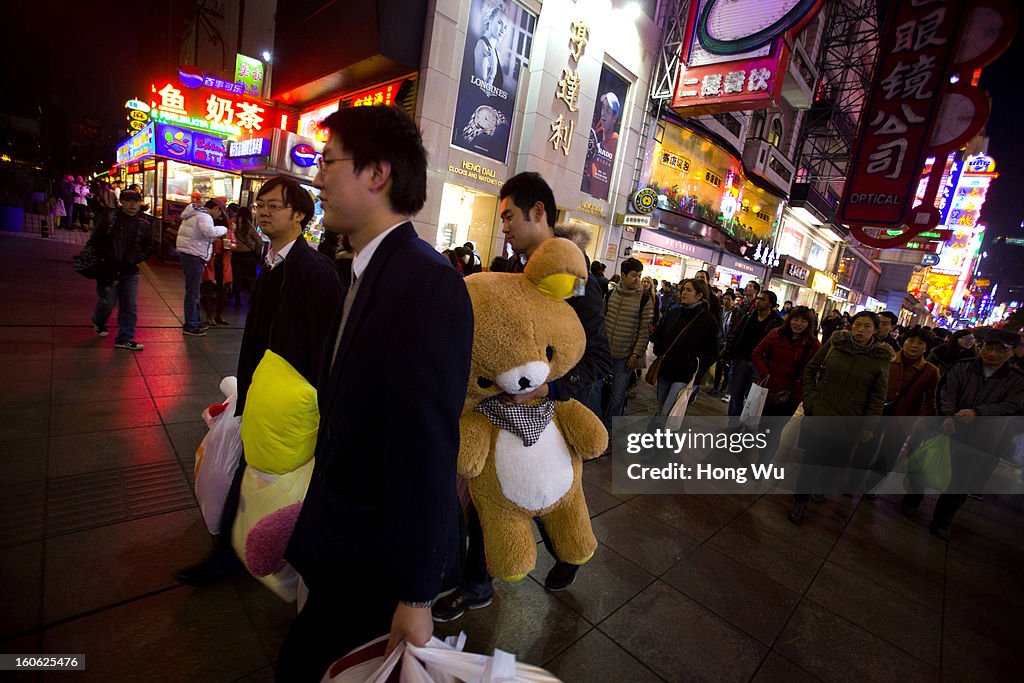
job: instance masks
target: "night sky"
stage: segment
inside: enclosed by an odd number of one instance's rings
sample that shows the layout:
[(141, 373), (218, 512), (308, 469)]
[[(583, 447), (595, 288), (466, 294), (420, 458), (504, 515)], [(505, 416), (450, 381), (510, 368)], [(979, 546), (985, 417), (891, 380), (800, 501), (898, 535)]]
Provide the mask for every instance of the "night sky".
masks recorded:
[[(178, 44), (188, 28), (194, 5), (188, 0), (149, 0), (129, 5), (107, 1), (54, 3), (29, 0), (7, 4), (5, 21), (0, 23), (0, 44), (4, 45), (4, 68), (0, 70), (0, 110), (27, 113), (40, 104), (63, 106), (72, 122), (96, 115), (112, 126), (122, 124), (124, 116), (123, 102), (136, 95), (145, 95), (146, 80), (159, 70), (171, 74), (178, 58)], [(989, 153), (995, 158), (1000, 176), (991, 186), (981, 219), (989, 226), (986, 246), (995, 235), (1020, 233), (1024, 210), (1024, 94), (1021, 89), (1019, 67), (1024, 61), (1020, 37), (1012, 47), (982, 73), (981, 87), (991, 95), (993, 108), (988, 128), (990, 139)]]

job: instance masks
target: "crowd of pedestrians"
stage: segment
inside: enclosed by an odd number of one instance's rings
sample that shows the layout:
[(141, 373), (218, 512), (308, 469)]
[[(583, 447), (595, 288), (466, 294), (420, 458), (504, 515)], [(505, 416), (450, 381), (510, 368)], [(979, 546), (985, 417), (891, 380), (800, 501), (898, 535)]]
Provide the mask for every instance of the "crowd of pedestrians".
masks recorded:
[[(277, 680), (318, 680), (332, 660), (383, 632), (422, 646), (433, 632), (433, 621), (449, 621), (492, 603), (493, 587), (484, 556), (482, 528), (472, 503), (457, 500), (455, 468), (473, 337), (472, 310), (463, 278), (484, 270), (473, 242), (439, 253), (418, 237), (410, 221), (425, 203), (426, 157), (419, 131), (405, 114), (388, 106), (343, 109), (324, 120), (329, 136), (315, 178), (327, 232), (318, 250), (310, 247), (302, 236), (314, 212), (313, 197), (294, 180), (280, 176), (263, 183), (251, 207), (227, 206), (223, 199), (194, 195), (173, 235), (184, 278), (183, 335), (204, 336), (210, 327), (227, 324), (226, 307), (250, 293), (239, 357), (236, 415), (250, 420), (245, 401), (262, 362), (271, 355), (282, 359), (317, 391), (320, 421), (312, 479), (285, 557), (300, 575), (300, 609), (277, 660)], [(666, 415), (686, 386), (707, 381), (737, 418), (755, 384), (766, 392), (762, 416), (789, 418), (803, 411), (798, 442), (806, 454), (788, 519), (801, 525), (809, 503), (836, 487), (835, 454), (848, 454), (852, 469), (844, 490), (872, 495), (914, 437), (913, 424), (880, 418), (941, 416), (946, 435), (979, 438), (978, 416), (1020, 415), (1024, 408), (1024, 348), (1018, 333), (1005, 330), (961, 330), (941, 341), (927, 328), (902, 328), (892, 312), (829, 313), (821, 322), (814, 310), (779, 298), (752, 279), (739, 292), (712, 287), (707, 270), (674, 284), (643, 277), (643, 262), (627, 257), (609, 279), (603, 262), (590, 263), (585, 291), (568, 300), (586, 335), (585, 356), (567, 375), (508, 401), (579, 399), (612, 427), (653, 350), (658, 415)], [(90, 188), (69, 175), (57, 190), (69, 209), (64, 227), (77, 228), (96, 215), (90, 246), (96, 254), (97, 303), (91, 323), (102, 338), (113, 309), (118, 308), (117, 348), (141, 351), (134, 339), (139, 266), (153, 251), (153, 230), (138, 190), (113, 184)], [(500, 224), (513, 256), (496, 259), (490, 266), (518, 274), (541, 244), (557, 236), (555, 196), (542, 176), (527, 171), (509, 179), (500, 190)], [(212, 552), (202, 563), (179, 572), (180, 581), (197, 585), (217, 581), (242, 567), (230, 543), (246, 462), (244, 453), (237, 467)], [(996, 465), (954, 446), (953, 469), (980, 490)], [(581, 567), (560, 560), (538, 518), (538, 533), (555, 562), (543, 584), (551, 592), (569, 588)], [(943, 493), (930, 526), (943, 539), (966, 494)], [(914, 483), (901, 504), (904, 514), (915, 515), (923, 491)], [(763, 463), (773, 459), (778, 437), (755, 456)], [(844, 430), (822, 418), (859, 418)], [(982, 434), (991, 455), (1003, 436)], [(366, 358), (386, 358), (384, 369)]]

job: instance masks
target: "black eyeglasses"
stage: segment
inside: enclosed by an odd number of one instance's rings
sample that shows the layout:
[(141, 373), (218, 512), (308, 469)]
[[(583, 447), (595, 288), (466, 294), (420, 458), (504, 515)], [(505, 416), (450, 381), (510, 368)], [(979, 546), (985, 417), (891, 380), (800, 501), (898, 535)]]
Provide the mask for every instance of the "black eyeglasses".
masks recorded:
[(317, 167), (319, 172), (324, 172), (325, 168), (329, 167), (332, 164), (343, 161), (353, 160), (353, 158), (347, 158), (327, 159), (321, 155), (317, 160)]

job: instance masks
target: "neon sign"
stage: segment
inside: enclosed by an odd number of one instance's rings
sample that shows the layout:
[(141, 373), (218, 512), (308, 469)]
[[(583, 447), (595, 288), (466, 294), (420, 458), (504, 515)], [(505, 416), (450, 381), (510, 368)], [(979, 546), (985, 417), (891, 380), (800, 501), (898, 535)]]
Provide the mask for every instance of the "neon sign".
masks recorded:
[(260, 102), (222, 91), (216, 91), (203, 87), (195, 91), (184, 91), (172, 82), (167, 82), (162, 87), (155, 84), (151, 86), (152, 99), (150, 117), (159, 122), (196, 130), (237, 137), (252, 134), (272, 126), (281, 112)]
[(313, 166), (317, 161), (320, 155), (310, 144), (302, 143), (292, 147), (290, 153), (291, 158), (295, 164), (303, 168), (308, 168)]
[(230, 143), (228, 155), (231, 159), (237, 158), (259, 156), (263, 156), (269, 153), (270, 144), (270, 140), (266, 138), (251, 138), (241, 141), (234, 141)]
[(156, 151), (158, 155), (169, 157), (185, 163), (192, 163), (219, 168), (228, 168), (228, 141), (223, 138), (216, 137), (166, 124), (160, 124), (156, 132)]
[(140, 131), (119, 146), (116, 152), (117, 164), (124, 164), (138, 159), (144, 156), (156, 154), (154, 142), (154, 124), (151, 122)]

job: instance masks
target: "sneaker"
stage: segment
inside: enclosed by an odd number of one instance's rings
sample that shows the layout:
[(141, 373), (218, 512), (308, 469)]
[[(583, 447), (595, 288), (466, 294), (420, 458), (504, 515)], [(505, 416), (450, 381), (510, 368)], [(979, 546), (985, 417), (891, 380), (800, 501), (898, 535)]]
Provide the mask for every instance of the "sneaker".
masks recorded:
[(218, 317), (215, 317), (214, 321), (217, 325), (224, 326), (231, 324), (221, 316), (216, 316)]
[(183, 334), (191, 336), (202, 337), (207, 335), (207, 331), (201, 327), (197, 328), (183, 328), (182, 330)]
[(124, 349), (134, 351), (141, 351), (145, 348), (143, 345), (132, 340), (121, 342), (116, 342), (115, 345), (116, 348)]
[(98, 336), (103, 338), (108, 337), (109, 333), (107, 328), (94, 324), (93, 323), (94, 330), (97, 335)]
[(984, 495), (979, 493), (969, 493), (967, 494), (968, 498), (979, 501), (984, 501)]
[(493, 595), (476, 599), (467, 599), (459, 588), (435, 602), (432, 608), (433, 621), (442, 623), (452, 621), (461, 617), (467, 609), (480, 609), (489, 606), (493, 601)]
[(547, 575), (544, 584), (545, 589), (549, 591), (556, 592), (568, 588), (574, 581), (580, 566), (562, 562), (557, 562)]
[(724, 403), (729, 403), (731, 400), (731, 395), (729, 394), (724, 394), (720, 400)]

